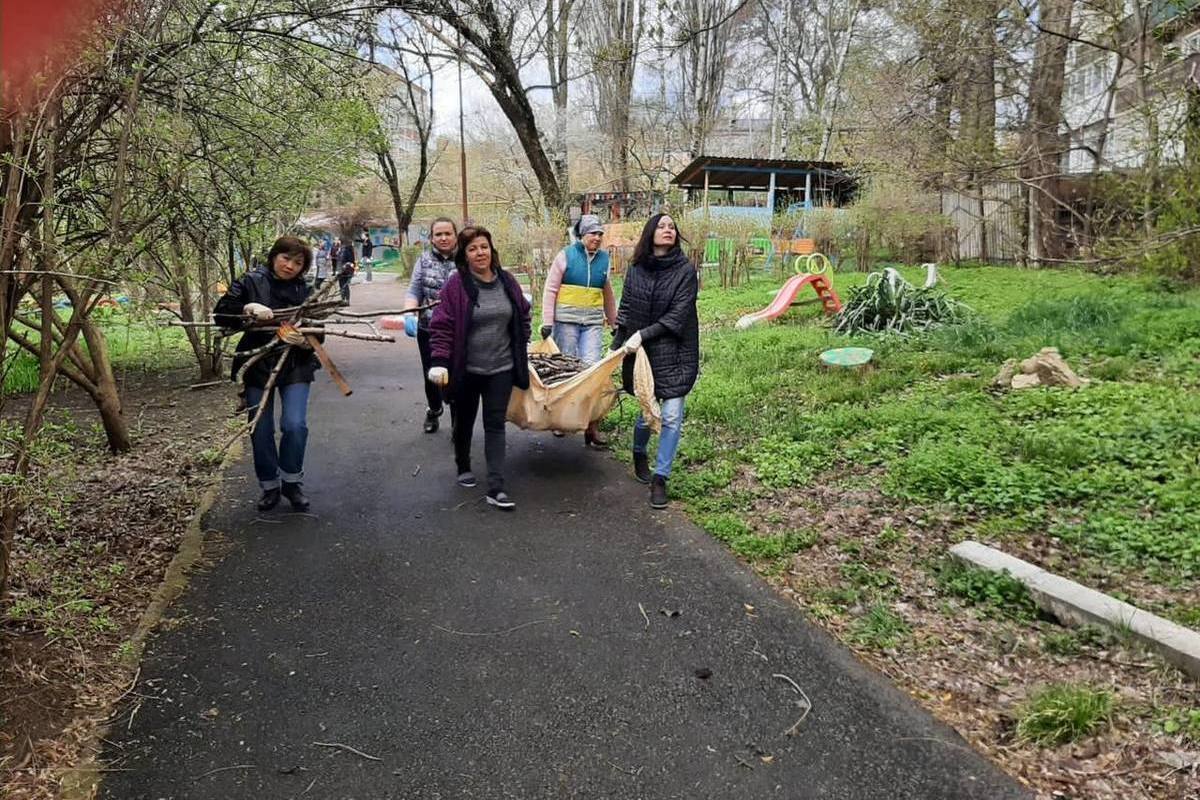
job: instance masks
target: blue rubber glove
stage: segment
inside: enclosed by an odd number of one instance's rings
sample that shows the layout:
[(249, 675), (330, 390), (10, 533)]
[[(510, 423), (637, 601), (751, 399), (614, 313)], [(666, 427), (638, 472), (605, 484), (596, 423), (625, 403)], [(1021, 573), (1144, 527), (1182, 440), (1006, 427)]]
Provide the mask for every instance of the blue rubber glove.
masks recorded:
[(411, 338), (417, 337), (418, 324), (417, 315), (414, 313), (404, 315), (404, 330), (406, 335)]

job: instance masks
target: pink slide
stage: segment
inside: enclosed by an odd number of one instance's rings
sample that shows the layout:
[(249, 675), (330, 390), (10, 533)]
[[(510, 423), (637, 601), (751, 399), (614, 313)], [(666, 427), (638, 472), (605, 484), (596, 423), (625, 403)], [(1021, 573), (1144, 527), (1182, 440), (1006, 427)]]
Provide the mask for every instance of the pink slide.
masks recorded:
[(827, 314), (837, 313), (841, 308), (841, 302), (825, 275), (803, 273), (791, 277), (780, 289), (771, 303), (763, 310), (742, 316), (735, 325), (736, 330), (744, 330), (759, 322), (777, 318), (786, 312), (795, 302), (796, 297), (805, 285), (811, 285), (816, 292)]

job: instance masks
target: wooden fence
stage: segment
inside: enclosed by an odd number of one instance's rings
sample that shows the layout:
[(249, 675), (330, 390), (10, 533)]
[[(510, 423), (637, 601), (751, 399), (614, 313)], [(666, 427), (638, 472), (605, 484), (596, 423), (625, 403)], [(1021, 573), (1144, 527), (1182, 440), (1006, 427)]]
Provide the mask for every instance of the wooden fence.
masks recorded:
[(941, 211), (950, 221), (956, 233), (951, 242), (952, 252), (947, 255), (955, 261), (974, 260), (985, 262), (1016, 262), (1024, 260), (1026, 252), (1026, 193), (1018, 182), (1003, 182), (990, 184), (978, 190), (968, 191), (946, 190), (941, 193)]

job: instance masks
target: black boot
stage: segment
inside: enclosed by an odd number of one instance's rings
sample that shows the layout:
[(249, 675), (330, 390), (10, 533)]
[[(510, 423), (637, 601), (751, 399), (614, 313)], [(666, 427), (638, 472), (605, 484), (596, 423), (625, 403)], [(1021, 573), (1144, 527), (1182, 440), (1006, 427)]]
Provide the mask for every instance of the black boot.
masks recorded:
[(277, 506), (280, 500), (281, 492), (279, 488), (263, 489), (263, 493), (257, 504), (257, 509), (264, 512), (271, 510)]
[(653, 509), (664, 509), (668, 507), (667, 479), (660, 475), (655, 474), (652, 478), (650, 504)]
[(648, 455), (643, 453), (634, 453), (633, 458), (634, 470), (636, 479), (640, 482), (646, 484), (650, 483), (652, 476), (649, 465), (648, 459)]
[(433, 434), (437, 432), (439, 428), (439, 419), (442, 413), (441, 409), (435, 412), (431, 409), (427, 409), (423, 428), (425, 433)]
[(308, 498), (302, 493), (302, 484), (283, 482), (281, 492), (284, 497), (288, 499), (294, 511), (307, 511), (310, 505)]

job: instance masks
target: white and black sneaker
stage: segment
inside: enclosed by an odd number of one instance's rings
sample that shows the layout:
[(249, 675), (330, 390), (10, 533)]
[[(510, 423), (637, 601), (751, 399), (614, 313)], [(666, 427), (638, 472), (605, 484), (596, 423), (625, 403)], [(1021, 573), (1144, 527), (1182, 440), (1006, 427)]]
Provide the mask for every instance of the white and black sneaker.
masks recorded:
[(487, 500), (488, 504), (492, 505), (502, 510), (511, 510), (515, 508), (515, 504), (503, 490), (490, 490), (487, 495)]
[(477, 481), (474, 475), (471, 471), (466, 471), (458, 474), (457, 481), (458, 485), (468, 489), (477, 486)]

